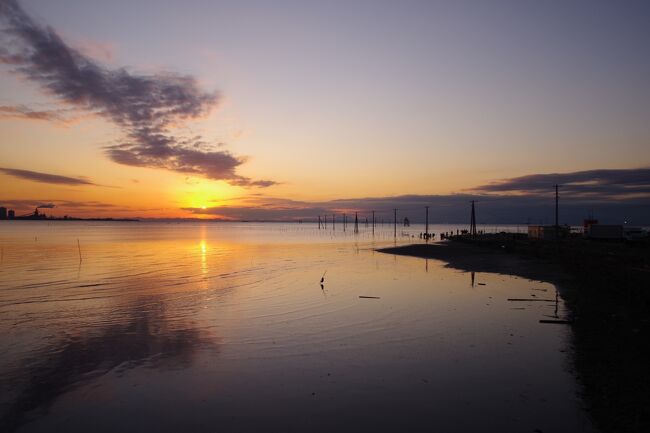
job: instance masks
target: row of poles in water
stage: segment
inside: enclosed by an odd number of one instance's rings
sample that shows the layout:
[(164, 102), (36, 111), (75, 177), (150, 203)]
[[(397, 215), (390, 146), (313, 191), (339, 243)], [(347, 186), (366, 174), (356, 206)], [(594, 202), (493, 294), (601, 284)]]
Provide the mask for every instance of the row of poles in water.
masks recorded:
[[(474, 238), (477, 232), (476, 229), (475, 202), (473, 199), (471, 202), (471, 212), (470, 233)], [(318, 219), (318, 229), (327, 229), (328, 215), (320, 216), (319, 214)], [(429, 237), (429, 206), (425, 206), (425, 237)], [(397, 213), (398, 209), (394, 207), (393, 212), (394, 237), (397, 237)], [(358, 212), (355, 212), (354, 227), (354, 233), (359, 233), (359, 227)], [(375, 212), (373, 209), (371, 222), (372, 226), (372, 233), (374, 234), (376, 225)], [(343, 231), (346, 231), (347, 223), (347, 217), (346, 213), (342, 213), (343, 221)], [(336, 214), (332, 214), (331, 219), (332, 229), (335, 230), (336, 220)], [(365, 219), (365, 227), (368, 228), (369, 224), (367, 216)], [(382, 226), (384, 223), (383, 218), (380, 222)]]
[[(324, 215), (322, 218), (319, 214), (318, 219), (318, 226), (319, 230), (327, 228), (328, 219), (328, 215)], [(359, 227), (358, 212), (355, 212), (354, 227), (354, 233), (359, 233)], [(347, 213), (342, 213), (343, 221), (343, 231), (346, 231), (347, 223)], [(375, 215), (375, 211), (372, 211), (372, 229), (374, 234), (376, 224)], [(336, 224), (336, 214), (332, 214), (331, 219), (332, 229), (335, 230)], [(366, 216), (365, 221), (365, 227), (368, 228), (369, 224), (368, 218)], [(396, 228), (396, 215), (394, 223)], [(383, 218), (380, 223), (383, 225)]]
[[(318, 229), (327, 229), (328, 215), (321, 217), (319, 214), (318, 219)], [(372, 211), (372, 219), (370, 224), (367, 216), (365, 219), (365, 226), (367, 229), (371, 223), (372, 231), (374, 235), (376, 224), (375, 211)], [(358, 212), (355, 212), (354, 223), (354, 233), (359, 233), (359, 223)], [(394, 236), (397, 236), (397, 209), (393, 209), (394, 216), (393, 220), (394, 230)], [(343, 221), (343, 231), (346, 231), (347, 225), (347, 213), (342, 213)], [(331, 219), (332, 229), (335, 230), (336, 224), (336, 214), (332, 214)], [(428, 235), (428, 206), (426, 206), (426, 232)], [(381, 218), (380, 224), (384, 225), (384, 220)]]

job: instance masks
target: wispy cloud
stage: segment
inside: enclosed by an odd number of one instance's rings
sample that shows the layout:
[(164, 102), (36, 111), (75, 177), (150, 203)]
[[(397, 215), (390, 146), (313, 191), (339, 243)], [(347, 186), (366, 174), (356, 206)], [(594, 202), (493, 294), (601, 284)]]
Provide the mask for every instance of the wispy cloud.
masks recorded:
[(23, 105), (19, 105), (15, 106), (0, 106), (0, 119), (22, 119), (29, 120), (52, 121), (65, 121), (65, 120), (60, 111), (54, 110), (33, 110)]
[(65, 103), (107, 118), (122, 129), (124, 136), (120, 143), (106, 147), (105, 152), (114, 162), (133, 166), (158, 168), (225, 181), (235, 185), (265, 187), (276, 182), (253, 180), (237, 174), (236, 169), (246, 160), (206, 144), (200, 136), (185, 140), (172, 134), (172, 128), (188, 120), (206, 116), (219, 102), (218, 93), (202, 91), (193, 77), (168, 73), (146, 75), (133, 73), (123, 68), (113, 69), (105, 67), (79, 51), (68, 46), (52, 28), (43, 28), (27, 15), (15, 0), (3, 0), (0, 4), (0, 30), (3, 46), (0, 50), (0, 64), (12, 65), (15, 72), (38, 84), (49, 93)]
[(87, 179), (82, 177), (71, 177), (33, 171), (28, 170), (0, 167), (0, 172), (10, 176), (31, 181), (50, 184), (73, 185), (98, 185)]

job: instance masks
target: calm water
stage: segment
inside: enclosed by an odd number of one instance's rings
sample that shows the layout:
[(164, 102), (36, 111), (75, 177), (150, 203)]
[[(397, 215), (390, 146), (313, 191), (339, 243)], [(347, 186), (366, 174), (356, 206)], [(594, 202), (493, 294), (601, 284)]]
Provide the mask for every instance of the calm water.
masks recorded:
[[(375, 236), (362, 226), (357, 236), (337, 223), (336, 233), (308, 224), (264, 224), (9, 222), (0, 223), (0, 431), (364, 431), (408, 431), (593, 432), (579, 398), (579, 390), (571, 370), (570, 327), (538, 324), (541, 317), (566, 314), (562, 302), (508, 302), (506, 298), (555, 297), (555, 286), (499, 274), (474, 274), (444, 267), (444, 262), (380, 254), (373, 248), (413, 241), (404, 235), (393, 241), (393, 226), (378, 227)], [(456, 226), (431, 226), (434, 232), (456, 230)], [(324, 289), (318, 282), (326, 271)], [(410, 233), (424, 231), (416, 225)]]

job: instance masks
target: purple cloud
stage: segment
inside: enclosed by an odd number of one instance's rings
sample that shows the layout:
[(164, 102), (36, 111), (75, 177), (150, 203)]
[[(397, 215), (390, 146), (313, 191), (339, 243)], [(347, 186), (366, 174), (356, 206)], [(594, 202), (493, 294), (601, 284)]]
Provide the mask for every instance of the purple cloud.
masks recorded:
[(563, 195), (576, 196), (585, 196), (620, 198), (627, 196), (650, 196), (650, 168), (638, 168), (636, 169), (600, 169), (565, 173), (535, 174), (501, 180), (469, 189), (477, 192), (492, 193), (496, 192), (503, 193), (546, 194), (552, 192), (555, 184), (560, 184)]
[(0, 4), (0, 36), (4, 45), (0, 50), (0, 64), (13, 66), (15, 72), (38, 84), (49, 93), (64, 102), (107, 118), (121, 128), (124, 133), (124, 140), (105, 149), (107, 156), (117, 163), (126, 165), (158, 168), (225, 181), (236, 185), (264, 187), (274, 185), (274, 181), (255, 181), (236, 174), (236, 170), (245, 160), (204, 144), (199, 137), (189, 140), (177, 138), (170, 131), (173, 125), (204, 116), (218, 104), (218, 94), (202, 91), (193, 77), (168, 73), (147, 75), (132, 73), (123, 68), (109, 69), (67, 45), (52, 28), (43, 28), (30, 18), (15, 0), (3, 0)]

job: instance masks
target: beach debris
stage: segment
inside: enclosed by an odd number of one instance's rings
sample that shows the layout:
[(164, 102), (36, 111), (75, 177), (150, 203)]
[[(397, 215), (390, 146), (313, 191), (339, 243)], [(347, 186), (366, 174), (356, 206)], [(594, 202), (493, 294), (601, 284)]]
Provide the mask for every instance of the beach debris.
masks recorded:
[(364, 299), (380, 299), (380, 297), (376, 296), (359, 296), (359, 298)]
[(572, 324), (573, 322), (574, 321), (566, 320), (556, 320), (542, 319), (538, 321), (540, 322), (538, 323), (549, 324)]
[(479, 283), (481, 282), (477, 283), (477, 285), (485, 286), (487, 284), (485, 283)]
[(326, 270), (322, 276), (320, 280), (321, 286), (324, 282), (324, 278), (326, 274), (327, 270)]
[(537, 302), (555, 302), (555, 300), (553, 299), (548, 299), (534, 298), (536, 299), (528, 298), (508, 298), (507, 301), (515, 301), (530, 302), (528, 301)]

